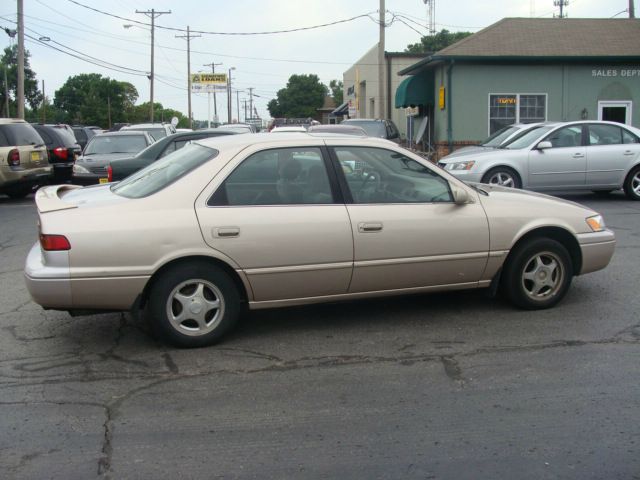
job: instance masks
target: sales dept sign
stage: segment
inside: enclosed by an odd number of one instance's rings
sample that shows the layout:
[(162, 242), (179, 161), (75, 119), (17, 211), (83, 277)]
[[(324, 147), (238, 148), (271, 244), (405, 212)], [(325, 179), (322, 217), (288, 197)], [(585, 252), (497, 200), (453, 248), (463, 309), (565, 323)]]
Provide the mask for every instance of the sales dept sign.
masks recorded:
[(640, 78), (640, 69), (633, 69), (624, 68), (620, 69), (592, 69), (591, 73), (593, 77), (631, 77)]
[(215, 74), (196, 73), (191, 75), (191, 80), (192, 84), (220, 85), (227, 85), (227, 73)]

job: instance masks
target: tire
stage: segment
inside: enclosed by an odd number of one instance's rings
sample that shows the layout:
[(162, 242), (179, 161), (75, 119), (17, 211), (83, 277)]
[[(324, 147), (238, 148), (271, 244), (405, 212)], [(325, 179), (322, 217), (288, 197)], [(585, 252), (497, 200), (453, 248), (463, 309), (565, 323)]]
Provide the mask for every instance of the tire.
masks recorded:
[(570, 285), (573, 275), (573, 267), (570, 255), (565, 247), (560, 243), (552, 239), (544, 238), (532, 238), (519, 245), (510, 255), (503, 272), (502, 281), (502, 289), (510, 301), (518, 307), (529, 310), (544, 309), (552, 307), (558, 303), (565, 295)]
[(241, 297), (232, 279), (221, 269), (212, 265), (192, 262), (175, 266), (164, 272), (151, 286), (147, 304), (147, 318), (155, 335), (160, 339), (176, 347), (191, 348), (208, 346), (218, 342), (237, 322), (241, 308)]
[(631, 200), (640, 201), (640, 166), (636, 166), (628, 175), (624, 183), (624, 189), (625, 193)]
[(522, 183), (520, 177), (513, 169), (506, 167), (497, 167), (488, 171), (482, 178), (482, 183), (503, 186), (513, 188), (522, 188)]

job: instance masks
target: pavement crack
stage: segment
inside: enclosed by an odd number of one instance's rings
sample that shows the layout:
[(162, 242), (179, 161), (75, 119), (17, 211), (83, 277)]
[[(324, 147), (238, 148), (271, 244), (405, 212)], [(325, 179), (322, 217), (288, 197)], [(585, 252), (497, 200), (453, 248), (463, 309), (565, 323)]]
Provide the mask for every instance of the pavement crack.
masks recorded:
[(179, 369), (177, 365), (174, 361), (170, 353), (166, 352), (162, 354), (162, 357), (168, 370), (172, 373), (174, 374), (178, 374), (179, 373)]
[(440, 356), (440, 359), (443, 365), (446, 375), (452, 380), (457, 382), (462, 385), (464, 383), (464, 379), (461, 368), (459, 364), (456, 359), (452, 356)]

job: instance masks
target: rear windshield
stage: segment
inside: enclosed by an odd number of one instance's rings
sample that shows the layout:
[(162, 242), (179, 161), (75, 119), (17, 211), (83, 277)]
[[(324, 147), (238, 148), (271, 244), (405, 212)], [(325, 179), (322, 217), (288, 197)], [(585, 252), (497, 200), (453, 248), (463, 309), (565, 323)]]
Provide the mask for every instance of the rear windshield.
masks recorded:
[(366, 132), (368, 136), (375, 137), (386, 138), (386, 131), (385, 126), (383, 122), (359, 121), (355, 120), (353, 121), (349, 120), (346, 124), (352, 126), (354, 125), (363, 128)]
[(65, 142), (66, 147), (67, 146), (71, 145), (72, 146), (76, 144), (77, 142), (72, 130), (71, 131), (66, 127), (61, 127), (55, 126), (51, 128), (53, 128), (62, 136)]
[(14, 124), (8, 124), (0, 126), (0, 128), (7, 138), (9, 145), (10, 146), (43, 145), (43, 141), (41, 137), (31, 125), (24, 123), (16, 123)]
[(87, 146), (84, 155), (119, 153), (128, 153), (135, 154), (147, 147), (147, 143), (143, 134), (138, 135), (124, 135), (120, 136), (116, 135), (104, 136), (95, 136)]
[(112, 192), (127, 198), (141, 198), (156, 193), (206, 162), (216, 157), (219, 151), (197, 144), (189, 144), (184, 147), (162, 158), (111, 187)]

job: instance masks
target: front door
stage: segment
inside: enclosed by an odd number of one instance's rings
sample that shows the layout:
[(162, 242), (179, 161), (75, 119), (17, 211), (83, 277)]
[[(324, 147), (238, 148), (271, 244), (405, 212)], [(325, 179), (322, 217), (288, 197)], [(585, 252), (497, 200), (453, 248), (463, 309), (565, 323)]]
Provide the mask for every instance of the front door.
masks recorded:
[(632, 120), (631, 116), (632, 110), (632, 101), (598, 101), (598, 120), (610, 121), (630, 125)]
[(381, 148), (336, 146), (331, 150), (339, 164), (339, 172), (343, 173), (344, 187), (351, 196), (347, 205), (354, 237), (354, 270), (350, 288), (351, 293), (448, 285), (475, 286), (481, 277), (487, 262), (489, 246), (489, 234), (486, 216), (479, 202), (462, 205), (454, 205), (448, 181), (439, 174), (435, 168), (430, 168), (398, 152)]
[(248, 156), (232, 171), (206, 202), (198, 200), (196, 211), (205, 241), (211, 247), (222, 252), (236, 262), (246, 274), (252, 289), (255, 302), (347, 293), (352, 271), (353, 253), (353, 241), (349, 219), (344, 202), (336, 202), (336, 188), (331, 187), (325, 160), (321, 148), (313, 147), (264, 149)]
[(579, 123), (554, 130), (541, 140), (551, 142), (552, 148), (538, 149), (534, 147), (529, 153), (528, 165), (529, 169), (529, 179), (528, 186), (533, 189), (548, 189), (584, 186), (586, 177), (586, 149), (583, 143), (583, 126)]

